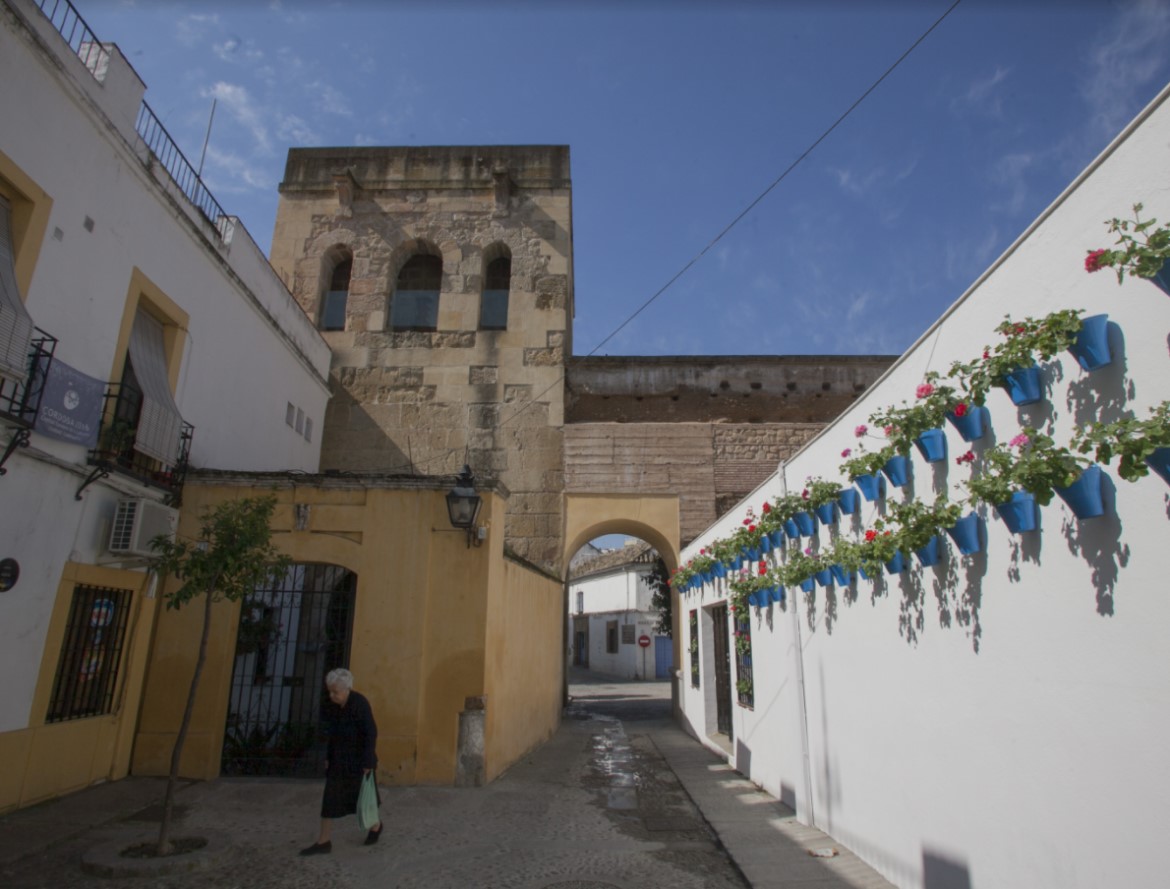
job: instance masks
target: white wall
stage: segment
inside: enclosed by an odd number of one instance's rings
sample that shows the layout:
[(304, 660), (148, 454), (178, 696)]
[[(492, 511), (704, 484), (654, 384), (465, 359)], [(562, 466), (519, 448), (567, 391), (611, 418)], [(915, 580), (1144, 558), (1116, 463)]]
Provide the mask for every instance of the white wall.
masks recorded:
[[(570, 628), (574, 617), (583, 614), (588, 617), (589, 633), (588, 665), (590, 670), (612, 676), (634, 679), (653, 678), (655, 673), (654, 648), (642, 649), (635, 641), (642, 635), (653, 637), (656, 614), (650, 611), (653, 592), (648, 583), (651, 565), (637, 565), (570, 581)], [(606, 623), (612, 620), (619, 621), (617, 653), (607, 652)], [(634, 644), (622, 644), (620, 627), (624, 624), (635, 625)], [(584, 611), (577, 610), (578, 592), (583, 594)], [(571, 644), (576, 644), (575, 635), (570, 631)]]
[[(1014, 536), (987, 510), (986, 554), (963, 558), (952, 549), (944, 565), (807, 596), (790, 589), (787, 606), (753, 614), (755, 707), (733, 707), (737, 762), (765, 789), (796, 805), (799, 816), (845, 842), (899, 886), (1085, 889), (1109, 886), (1153, 887), (1166, 884), (1158, 844), (1170, 829), (1170, 759), (1166, 754), (1170, 717), (1170, 602), (1165, 581), (1170, 489), (1156, 475), (1130, 484), (1111, 471), (1114, 504), (1105, 517), (1078, 522), (1058, 498), (1042, 510), (1040, 532)], [(1008, 441), (1022, 425), (1050, 426), (1059, 443), (1088, 420), (1147, 415), (1147, 408), (1170, 397), (1170, 298), (1149, 282), (1082, 270), (1086, 250), (1113, 244), (1102, 222), (1144, 201), (1146, 215), (1170, 222), (1170, 93), (1168, 89), (872, 389), (762, 487), (689, 546), (684, 561), (715, 538), (731, 536), (746, 511), (815, 475), (837, 478), (842, 449), (856, 445), (852, 430), (878, 408), (912, 398), (923, 374), (978, 355), (1005, 314), (1038, 317), (1063, 307), (1108, 314), (1117, 325), (1113, 364), (1088, 375), (1066, 354), (1047, 366), (1048, 400), (1017, 409), (999, 389), (988, 396), (995, 441)], [(686, 612), (724, 599), (723, 582), (682, 597), (682, 708), (700, 737), (713, 729), (709, 656), (700, 690), (690, 688)], [(913, 488), (890, 490), (890, 499), (933, 497), (969, 474), (952, 459), (969, 447), (948, 427), (949, 461), (934, 468), (915, 454)], [(863, 503), (862, 514), (837, 532), (857, 535), (875, 519), (875, 504)], [(836, 532), (820, 528), (823, 543)]]
[[(143, 87), (120, 54), (113, 53), (104, 83), (97, 82), (28, 0), (5, 0), (0, 13), (0, 150), (52, 200), (52, 210), (25, 303), (36, 325), (59, 339), (55, 358), (104, 381), (121, 370), (116, 344), (135, 267), (190, 316), (176, 400), (184, 419), (195, 426), (191, 463), (198, 468), (317, 471), (327, 389), (329, 350), (240, 225), (226, 244), (211, 239), (193, 220), (189, 207), (167, 195), (137, 157), (133, 125)], [(104, 546), (118, 497), (162, 495), (117, 474), (88, 488), (79, 502), (73, 495), (89, 471), (84, 447), (58, 442), (34, 432), (29, 449), (19, 449), (8, 461), (0, 486), (0, 557), (16, 557), (22, 566), (19, 583), (0, 600), (0, 732), (26, 727), (56, 592), (66, 560), (90, 565), (110, 561)], [(284, 424), (288, 401), (303, 409), (315, 422), (311, 442)]]

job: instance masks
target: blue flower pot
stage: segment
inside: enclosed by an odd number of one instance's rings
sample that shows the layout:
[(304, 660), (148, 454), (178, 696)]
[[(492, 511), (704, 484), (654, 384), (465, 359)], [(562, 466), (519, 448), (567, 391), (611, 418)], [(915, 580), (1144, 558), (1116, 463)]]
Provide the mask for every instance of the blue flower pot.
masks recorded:
[(960, 518), (952, 528), (947, 529), (948, 534), (962, 555), (971, 555), (981, 551), (980, 532), (980, 520), (979, 515), (973, 512)]
[(760, 540), (759, 547), (761, 554), (765, 554), (772, 551), (772, 541), (768, 535), (762, 535)]
[(770, 588), (769, 592), (771, 602), (777, 604), (783, 604), (786, 596), (784, 586), (775, 586)]
[(1007, 374), (1004, 381), (1013, 404), (1021, 406), (1037, 402), (1041, 400), (1043, 393), (1039, 366), (1034, 365), (1030, 367), (1018, 369)]
[(851, 581), (850, 573), (846, 571), (843, 566), (835, 564), (829, 567), (835, 582), (840, 586), (848, 586)]
[(815, 581), (822, 587), (828, 587), (832, 582), (833, 578), (830, 569), (826, 569), (815, 573), (814, 577)]
[(1078, 333), (1076, 341), (1068, 348), (1084, 370), (1091, 371), (1111, 363), (1112, 357), (1108, 342), (1108, 314), (1100, 314), (1083, 319), (1081, 331)]
[(856, 486), (868, 502), (875, 502), (884, 492), (884, 477), (879, 474), (866, 474), (855, 477), (853, 480)]
[(712, 570), (711, 572), (714, 577), (722, 578), (726, 577), (726, 568), (721, 562), (717, 562), (712, 566)]
[(1031, 493), (1024, 491), (1016, 491), (1010, 501), (996, 505), (996, 510), (1011, 533), (1019, 533), (1036, 530), (1037, 526), (1037, 508), (1034, 497)]
[(902, 487), (909, 481), (909, 461), (908, 457), (901, 455), (895, 455), (889, 459), (882, 469), (882, 473), (887, 477), (890, 483), (896, 487)]
[[(1170, 447), (1157, 448), (1152, 454), (1145, 458), (1146, 464), (1169, 485), (1170, 483)], [(1167, 273), (1168, 266), (1163, 266), (1163, 273)]]
[(807, 593), (812, 593), (815, 589), (815, 579), (811, 577), (800, 582), (800, 588)]
[(885, 563), (885, 568), (888, 574), (896, 574), (905, 570), (905, 558), (903, 553), (897, 552), (890, 560)]
[(768, 533), (768, 537), (774, 550), (778, 550), (782, 546), (784, 539), (784, 533), (782, 529), (776, 528)]
[(872, 578), (867, 572), (864, 567), (859, 567), (858, 572), (861, 577), (866, 580), (872, 580)]
[(983, 406), (969, 405), (965, 414), (961, 418), (952, 412), (948, 412), (946, 416), (948, 420), (966, 442), (972, 442), (982, 438), (986, 430), (986, 417), (987, 409)]
[(801, 536), (810, 537), (815, 533), (816, 529), (815, 521), (813, 515), (807, 512), (798, 512), (793, 516), (793, 520), (796, 524)]
[(707, 571), (708, 572), (700, 572), (700, 576), (704, 584), (712, 584), (714, 581), (714, 576), (711, 572)]
[(762, 555), (762, 550), (758, 547), (748, 547), (744, 552), (745, 556), (748, 561), (755, 562), (759, 561)]
[(785, 533), (790, 540), (798, 540), (800, 536), (800, 532), (795, 521), (792, 518), (785, 520), (783, 527)]
[(744, 559), (742, 555), (737, 555), (732, 558), (730, 565), (730, 569), (737, 571), (743, 567)]
[(1150, 280), (1168, 295), (1170, 295), (1170, 260), (1166, 260), (1163, 264), (1160, 270)]
[(816, 516), (821, 523), (827, 525), (831, 525), (835, 520), (835, 503), (829, 501), (829, 503), (818, 505), (815, 509)]
[(838, 503), (841, 513), (847, 515), (851, 515), (856, 511), (859, 501), (859, 492), (854, 488), (840, 490), (838, 497)]
[(935, 565), (939, 562), (940, 556), (942, 550), (940, 538), (936, 535), (925, 545), (919, 548), (914, 551), (916, 557), (922, 567), (931, 567)]
[(946, 435), (942, 429), (933, 429), (923, 432), (915, 441), (916, 446), (926, 462), (933, 463), (945, 460), (947, 455)]
[(1073, 484), (1063, 488), (1059, 487), (1053, 489), (1070, 508), (1078, 519), (1085, 519), (1102, 516), (1105, 511), (1103, 497), (1103, 472), (1098, 464), (1092, 464), (1084, 470), (1079, 478)]
[(755, 607), (760, 607), (758, 593), (750, 593), (747, 597), (748, 605)]

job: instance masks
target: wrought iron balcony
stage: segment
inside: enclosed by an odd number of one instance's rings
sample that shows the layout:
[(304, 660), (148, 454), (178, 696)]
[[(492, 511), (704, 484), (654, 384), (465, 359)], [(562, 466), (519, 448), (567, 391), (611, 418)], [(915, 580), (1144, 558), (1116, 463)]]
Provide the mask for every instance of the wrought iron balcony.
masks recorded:
[(95, 468), (77, 493), (78, 500), (82, 491), (92, 482), (115, 473), (132, 478), (141, 483), (167, 492), (167, 502), (174, 507), (180, 505), (183, 486), (188, 468), (188, 462), (194, 426), (183, 421), (180, 429), (177, 455), (173, 463), (168, 464), (140, 452), (135, 448), (137, 424), (142, 405), (142, 394), (135, 389), (117, 384), (110, 384), (105, 395), (107, 405), (97, 447), (89, 451), (87, 463)]
[(6, 473), (4, 465), (17, 447), (28, 447), (30, 434), (39, 412), (47, 378), (57, 343), (57, 339), (35, 327), (34, 338), (30, 341), (28, 371), (23, 382), (0, 377), (0, 421), (15, 428), (0, 458), (0, 477)]

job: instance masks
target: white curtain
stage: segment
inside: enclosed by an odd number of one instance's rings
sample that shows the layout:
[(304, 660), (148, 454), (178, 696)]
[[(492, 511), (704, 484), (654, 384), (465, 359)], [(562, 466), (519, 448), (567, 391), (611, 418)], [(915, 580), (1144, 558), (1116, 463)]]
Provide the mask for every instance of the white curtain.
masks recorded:
[(182, 419), (171, 393), (167, 371), (162, 324), (139, 309), (135, 317), (129, 344), (130, 359), (143, 394), (143, 403), (135, 438), (135, 450), (169, 465), (177, 459)]
[(28, 356), (34, 326), (32, 320), (23, 303), (16, 284), (10, 203), (0, 195), (0, 375), (23, 382), (27, 374)]

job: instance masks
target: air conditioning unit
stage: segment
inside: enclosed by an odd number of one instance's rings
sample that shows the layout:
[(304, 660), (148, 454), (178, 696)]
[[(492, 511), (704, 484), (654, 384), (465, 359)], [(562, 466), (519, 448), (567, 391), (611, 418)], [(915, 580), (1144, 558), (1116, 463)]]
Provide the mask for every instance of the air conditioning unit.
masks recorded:
[(151, 556), (155, 554), (150, 544), (153, 539), (162, 535), (173, 541), (176, 531), (179, 511), (155, 501), (146, 499), (120, 499), (117, 504), (117, 508), (110, 536), (108, 549), (112, 553), (136, 556)]

